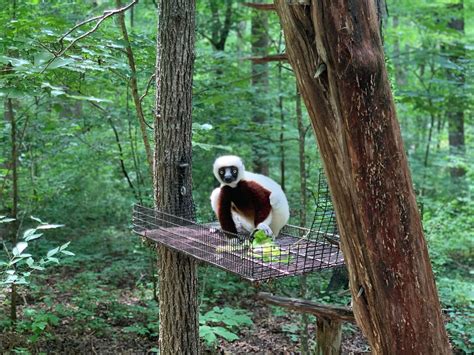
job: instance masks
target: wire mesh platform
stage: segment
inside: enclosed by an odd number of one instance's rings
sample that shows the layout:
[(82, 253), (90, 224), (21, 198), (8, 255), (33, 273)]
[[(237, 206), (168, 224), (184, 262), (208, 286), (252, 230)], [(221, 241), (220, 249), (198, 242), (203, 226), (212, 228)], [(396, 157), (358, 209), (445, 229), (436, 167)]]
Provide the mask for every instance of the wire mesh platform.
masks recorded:
[(250, 281), (261, 281), (281, 277), (296, 275), (314, 271), (336, 267), (344, 264), (343, 255), (339, 248), (338, 237), (336, 230), (333, 211), (330, 207), (330, 201), (320, 196), (314, 220), (310, 229), (288, 225), (283, 228), (276, 240), (260, 243), (248, 235), (223, 232), (218, 223), (211, 223), (199, 224), (185, 218), (135, 204), (133, 211), (133, 220), (134, 232), (146, 238), (162, 245), (238, 275)]

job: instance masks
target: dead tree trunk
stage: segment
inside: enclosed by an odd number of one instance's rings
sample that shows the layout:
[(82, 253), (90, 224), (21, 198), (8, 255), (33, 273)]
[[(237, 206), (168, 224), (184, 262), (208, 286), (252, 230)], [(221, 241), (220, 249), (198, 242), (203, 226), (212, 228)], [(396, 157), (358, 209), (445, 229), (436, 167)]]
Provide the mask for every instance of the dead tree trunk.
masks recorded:
[(299, 88), (308, 110), (317, 139), (333, 199), (339, 227), (342, 247), (349, 270), (355, 318), (370, 342), (374, 354), (416, 353), (421, 354), (448, 354), (450, 350), (421, 224), (386, 71), (375, 2), (370, 0), (353, 1), (343, 0), (313, 0), (304, 5), (291, 4), (285, 0), (275, 0), (276, 6), (285, 34), (288, 58), (295, 72)]
[[(195, 34), (195, 0), (160, 0), (157, 48), (155, 142), (154, 171), (154, 183), (155, 203), (158, 208), (166, 212), (176, 214), (189, 219), (194, 218), (193, 211), (191, 165), (192, 88)], [(159, 263), (160, 285), (159, 295), (160, 309), (160, 332), (159, 337), (161, 354), (199, 354), (197, 287), (197, 272), (196, 263), (190, 258), (164, 247), (159, 247)]]

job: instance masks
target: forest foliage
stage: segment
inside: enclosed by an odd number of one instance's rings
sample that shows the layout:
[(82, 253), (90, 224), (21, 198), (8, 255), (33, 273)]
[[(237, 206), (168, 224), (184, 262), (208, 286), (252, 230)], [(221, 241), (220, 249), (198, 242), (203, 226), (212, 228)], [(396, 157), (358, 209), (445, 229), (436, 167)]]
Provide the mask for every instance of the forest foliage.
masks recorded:
[[(70, 334), (88, 333), (112, 341), (112, 331), (118, 328), (122, 337), (137, 340), (148, 350), (155, 351), (158, 329), (154, 251), (130, 232), (131, 207), (135, 202), (152, 203), (152, 184), (142, 130), (153, 140), (156, 39), (156, 1), (142, 1), (125, 12), (125, 37), (119, 14), (84, 24), (70, 32), (75, 25), (126, 3), (106, 0), (66, 1), (11, 0), (0, 11), (0, 113), (0, 230), (3, 246), (0, 255), (0, 301), (5, 311), (0, 312), (0, 329), (17, 334), (14, 341), (0, 337), (0, 347), (24, 351), (48, 348), (67, 333), (58, 327), (68, 326)], [(383, 25), (386, 61), (425, 232), (450, 339), (458, 352), (473, 352), (473, 300), (474, 180), (473, 69), (474, 9), (471, 3), (448, 0), (388, 0)], [(243, 157), (249, 170), (259, 158), (266, 162), (270, 176), (284, 186), (292, 208), (291, 224), (301, 224), (299, 210), (304, 208), (310, 222), (315, 203), (320, 159), (304, 108), (302, 126), (297, 123), (297, 94), (294, 76), (288, 62), (272, 62), (255, 67), (249, 57), (285, 52), (277, 14), (259, 14), (235, 0), (198, 0), (197, 5), (196, 56), (193, 89), (193, 195), (200, 221), (212, 220), (209, 195), (216, 184), (211, 167), (216, 156), (231, 152)], [(249, 303), (242, 302), (242, 295), (253, 295), (256, 289), (224, 273), (200, 267), (200, 334), (207, 347), (216, 348), (222, 339), (230, 343), (242, 336), (242, 330), (255, 331), (256, 318)], [(328, 290), (331, 273), (309, 275), (305, 297), (324, 302), (347, 303), (348, 294)], [(293, 278), (261, 286), (272, 291), (293, 296), (301, 295), (300, 280)], [(308, 205), (302, 207), (299, 144), (303, 136)], [(300, 340), (300, 319), (293, 315), (281, 331), (296, 345)], [(18, 322), (11, 328), (9, 293), (13, 283), (18, 291)], [(252, 28), (259, 20), (265, 30), (266, 44), (259, 48)], [(283, 310), (272, 308), (271, 317), (283, 317)], [(137, 108), (137, 98), (143, 112), (143, 121)], [(267, 80), (254, 80), (264, 72)]]

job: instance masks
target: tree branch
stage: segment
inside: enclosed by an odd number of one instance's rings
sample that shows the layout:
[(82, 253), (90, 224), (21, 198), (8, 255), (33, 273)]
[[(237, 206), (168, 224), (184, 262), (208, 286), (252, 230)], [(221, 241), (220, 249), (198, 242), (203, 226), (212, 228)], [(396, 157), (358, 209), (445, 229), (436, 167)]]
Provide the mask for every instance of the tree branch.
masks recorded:
[[(141, 132), (148, 164), (148, 170), (151, 178), (153, 178), (153, 152), (150, 145), (147, 130), (147, 125), (140, 98), (138, 91), (137, 74), (135, 60), (128, 34), (125, 22), (125, 18), (123, 13), (120, 13), (118, 19), (119, 24), (125, 44), (129, 66), (130, 68), (131, 74), (129, 82), (132, 96), (136, 110), (137, 118), (139, 122)], [(121, 6), (120, 0), (116, 0), (117, 6)]]
[(259, 10), (268, 11), (276, 11), (276, 8), (274, 4), (266, 4), (256, 3), (244, 2), (246, 3), (242, 3), (242, 5)]
[(319, 317), (331, 319), (342, 320), (355, 323), (354, 315), (351, 308), (342, 306), (336, 306), (321, 304), (301, 299), (292, 298), (277, 296), (264, 292), (258, 293), (258, 297), (268, 303), (304, 313), (309, 313)]
[(143, 100), (145, 96), (147, 96), (149, 89), (150, 88), (152, 83), (155, 78), (156, 73), (155, 75), (155, 73), (151, 75), (149, 79), (144, 93), (140, 96), (139, 100), (140, 104)]
[[(60, 57), (80, 40), (88, 36), (98, 30), (103, 21), (110, 17), (115, 15), (126, 11), (137, 3), (138, 3), (138, 0), (133, 0), (131, 3), (123, 7), (112, 10), (106, 10), (102, 15), (91, 18), (81, 22), (73, 27), (62, 36), (60, 37), (59, 42), (62, 48), (59, 52), (55, 52), (54, 57), (49, 60), (42, 72), (43, 73), (56, 59)], [(63, 48), (63, 42), (64, 38), (80, 27), (93, 21), (97, 21), (93, 28), (71, 41), (67, 47)]]
[(248, 57), (243, 59), (250, 60), (256, 64), (260, 64), (269, 62), (278, 61), (287, 61), (288, 59), (286, 53), (279, 53), (281, 54), (276, 54), (260, 57)]

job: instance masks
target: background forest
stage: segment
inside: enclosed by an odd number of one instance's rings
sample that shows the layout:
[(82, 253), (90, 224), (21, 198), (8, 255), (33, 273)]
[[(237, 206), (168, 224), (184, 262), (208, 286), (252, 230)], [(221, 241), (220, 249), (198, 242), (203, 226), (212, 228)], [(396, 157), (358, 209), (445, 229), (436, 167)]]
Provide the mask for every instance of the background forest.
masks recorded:
[[(128, 5), (120, 0), (57, 1), (5, 0), (0, 11), (0, 140), (0, 308), (0, 349), (22, 353), (47, 351), (101, 353), (157, 351), (158, 315), (155, 251), (131, 232), (131, 209), (134, 202), (151, 203), (153, 194), (150, 167), (153, 133), (157, 16), (156, 1), (143, 1), (118, 14), (103, 11)], [(474, 5), (468, 2), (441, 0), (387, 0), (383, 28), (386, 59), (400, 123), (450, 339), (457, 353), (473, 353), (473, 335), (474, 145), (472, 67)], [(198, 0), (197, 5), (196, 56), (193, 89), (193, 195), (200, 221), (213, 219), (208, 197), (216, 184), (211, 165), (217, 156), (231, 152), (244, 158), (247, 169), (265, 171), (285, 188), (292, 211), (290, 223), (310, 226), (314, 214), (320, 161), (312, 130), (298, 94), (292, 70), (287, 62), (260, 62), (254, 58), (285, 52), (278, 16), (271, 12), (256, 12), (235, 0)], [(215, 268), (200, 266), (200, 333), (204, 348), (210, 352), (295, 351), (306, 352), (314, 347), (314, 319), (258, 302), (254, 294), (261, 290), (335, 304), (350, 303), (343, 272), (323, 272), (275, 281), (255, 287)], [(344, 352), (369, 350), (355, 325), (344, 325)]]

